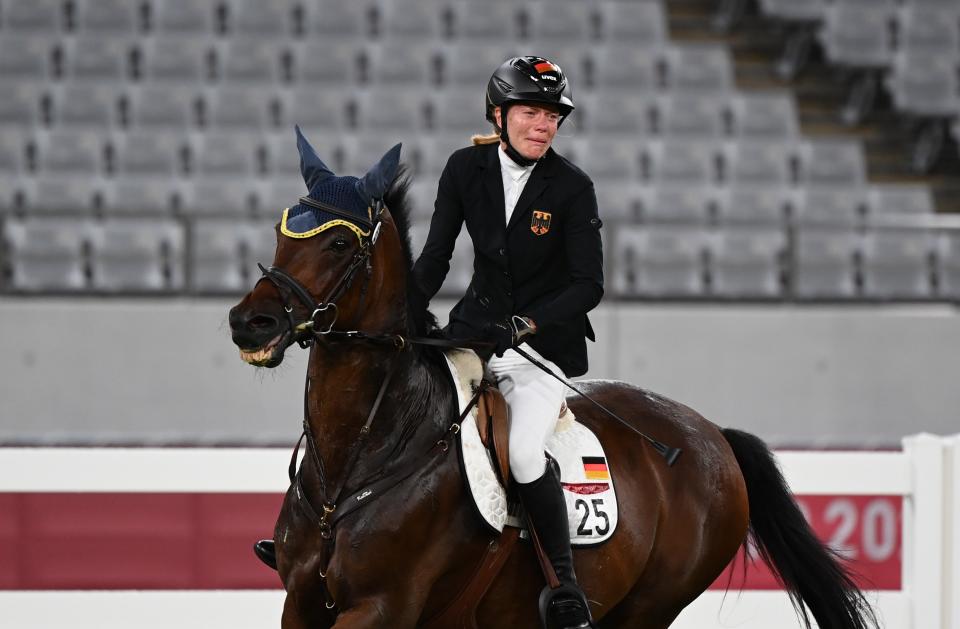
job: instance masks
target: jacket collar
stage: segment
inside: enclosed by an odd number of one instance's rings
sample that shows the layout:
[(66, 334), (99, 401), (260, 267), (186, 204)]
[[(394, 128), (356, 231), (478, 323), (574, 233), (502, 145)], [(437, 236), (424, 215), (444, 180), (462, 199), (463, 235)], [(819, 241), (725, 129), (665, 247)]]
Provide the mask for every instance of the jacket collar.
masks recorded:
[[(543, 192), (554, 175), (558, 159), (552, 146), (535, 166), (518, 200), (507, 227), (507, 231), (513, 228), (529, 211), (533, 203)], [(486, 151), (485, 159), (480, 160), (480, 168), (487, 170), (483, 175), (487, 192), (491, 195), (494, 209), (500, 217), (505, 214), (503, 186), (498, 154), (499, 144), (491, 144), (484, 147)]]

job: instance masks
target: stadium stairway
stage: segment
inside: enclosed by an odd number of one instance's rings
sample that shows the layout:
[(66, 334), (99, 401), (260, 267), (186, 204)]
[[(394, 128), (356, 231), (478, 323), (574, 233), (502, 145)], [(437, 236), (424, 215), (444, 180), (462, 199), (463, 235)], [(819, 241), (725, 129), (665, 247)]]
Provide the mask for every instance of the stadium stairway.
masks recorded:
[(789, 89), (795, 94), (802, 135), (813, 137), (858, 138), (864, 145), (869, 183), (924, 184), (930, 186), (938, 212), (960, 213), (960, 148), (949, 135), (939, 159), (927, 173), (916, 173), (911, 163), (911, 153), (916, 137), (916, 126), (892, 108), (889, 96), (881, 87), (872, 110), (859, 124), (849, 125), (843, 122), (842, 113), (853, 77), (850, 71), (827, 63), (817, 45), (813, 46), (809, 59), (799, 74), (791, 80), (780, 79), (775, 68), (782, 55), (788, 33), (784, 26), (759, 13), (755, 0), (747, 0), (744, 12), (727, 28), (718, 27), (716, 20), (722, 0), (668, 0), (667, 7), (670, 38), (677, 42), (724, 43), (731, 51), (735, 65), (735, 82), (739, 89)]

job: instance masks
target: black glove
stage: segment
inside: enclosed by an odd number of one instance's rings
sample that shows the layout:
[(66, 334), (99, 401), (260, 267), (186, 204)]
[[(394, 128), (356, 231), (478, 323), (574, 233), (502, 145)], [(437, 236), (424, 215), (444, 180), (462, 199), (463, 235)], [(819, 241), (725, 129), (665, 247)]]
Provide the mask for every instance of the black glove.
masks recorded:
[(516, 315), (502, 321), (491, 322), (487, 327), (483, 338), (494, 345), (492, 353), (501, 358), (505, 351), (520, 344), (524, 338), (535, 333), (536, 327), (532, 320)]

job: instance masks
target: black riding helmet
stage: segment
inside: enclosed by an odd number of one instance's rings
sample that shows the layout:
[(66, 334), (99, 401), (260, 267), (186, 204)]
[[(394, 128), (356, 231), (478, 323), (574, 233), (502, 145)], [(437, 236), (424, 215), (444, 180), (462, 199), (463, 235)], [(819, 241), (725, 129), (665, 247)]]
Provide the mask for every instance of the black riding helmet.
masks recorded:
[(494, 113), (496, 107), (501, 107), (501, 139), (507, 143), (507, 152), (514, 161), (524, 166), (533, 164), (535, 160), (530, 160), (521, 156), (510, 144), (506, 127), (506, 110), (510, 105), (520, 103), (542, 103), (556, 106), (561, 117), (558, 126), (575, 109), (571, 96), (571, 90), (563, 72), (558, 65), (542, 57), (534, 56), (510, 58), (498, 67), (489, 80), (486, 92), (486, 119), (496, 125)]

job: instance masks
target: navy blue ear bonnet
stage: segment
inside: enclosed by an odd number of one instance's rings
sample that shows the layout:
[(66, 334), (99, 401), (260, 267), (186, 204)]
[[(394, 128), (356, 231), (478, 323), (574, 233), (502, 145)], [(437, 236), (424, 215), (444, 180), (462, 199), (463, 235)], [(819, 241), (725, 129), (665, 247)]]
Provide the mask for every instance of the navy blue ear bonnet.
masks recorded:
[(355, 233), (361, 241), (371, 234), (378, 216), (374, 216), (374, 209), (395, 177), (399, 166), (400, 143), (391, 148), (370, 171), (361, 178), (350, 176), (336, 176), (320, 159), (300, 130), (296, 127), (297, 143), (301, 159), (301, 171), (309, 192), (298, 204), (284, 211), (281, 223), (281, 233), (294, 238), (307, 238), (338, 225), (346, 227)]

